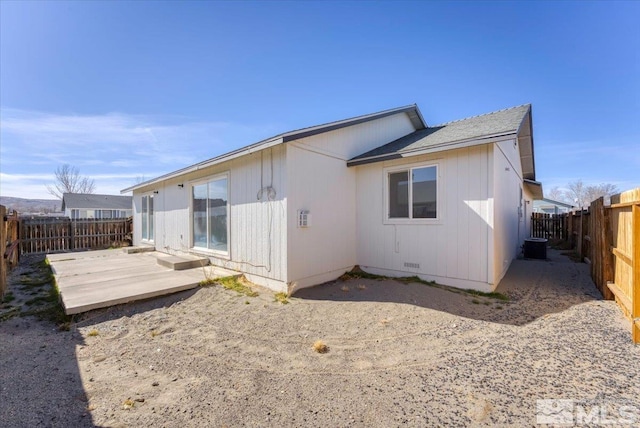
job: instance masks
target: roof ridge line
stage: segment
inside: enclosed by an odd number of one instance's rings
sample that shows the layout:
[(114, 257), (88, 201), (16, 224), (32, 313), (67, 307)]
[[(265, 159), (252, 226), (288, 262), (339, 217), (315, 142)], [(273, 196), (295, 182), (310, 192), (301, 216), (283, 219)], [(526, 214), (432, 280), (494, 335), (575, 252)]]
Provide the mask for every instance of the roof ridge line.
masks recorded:
[[(276, 135), (213, 157), (159, 176), (140, 183), (135, 184), (120, 191), (121, 194), (164, 180), (186, 173), (195, 168), (196, 170), (228, 159), (232, 156), (241, 156), (243, 152), (250, 152), (254, 150), (263, 150), (267, 144), (279, 144), (313, 135), (316, 130), (325, 130), (321, 132), (326, 132), (348, 126), (354, 125), (374, 119), (380, 118), (412, 110), (416, 111), (418, 120), (421, 126), (429, 128), (418, 107), (417, 103), (407, 105), (383, 110), (376, 112), (323, 123), (280, 133)], [(410, 117), (412, 124), (414, 120)]]
[(471, 116), (464, 118), (451, 121), (438, 124), (428, 127), (431, 128), (439, 127), (471, 119), (485, 116), (498, 113), (531, 105), (531, 103), (526, 103), (519, 105), (510, 107), (494, 111), (477, 115)]
[(399, 111), (413, 108), (417, 108), (417, 103), (410, 104), (383, 110), (371, 113), (354, 116), (348, 118), (331, 121), (319, 124), (291, 130), (279, 134), (273, 138), (277, 138), (287, 136), (291, 134), (296, 134), (310, 129), (326, 127), (330, 125), (344, 123), (356, 120), (379, 115), (396, 111), (400, 112)]

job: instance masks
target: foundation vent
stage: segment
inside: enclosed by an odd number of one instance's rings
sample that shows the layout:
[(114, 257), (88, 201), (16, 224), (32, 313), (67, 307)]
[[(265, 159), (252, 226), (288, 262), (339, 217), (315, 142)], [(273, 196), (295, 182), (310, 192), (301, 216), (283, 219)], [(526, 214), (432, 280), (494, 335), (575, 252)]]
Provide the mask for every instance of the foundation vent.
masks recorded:
[(419, 269), (420, 267), (419, 263), (416, 263), (404, 262), (404, 267), (407, 268), (415, 269)]

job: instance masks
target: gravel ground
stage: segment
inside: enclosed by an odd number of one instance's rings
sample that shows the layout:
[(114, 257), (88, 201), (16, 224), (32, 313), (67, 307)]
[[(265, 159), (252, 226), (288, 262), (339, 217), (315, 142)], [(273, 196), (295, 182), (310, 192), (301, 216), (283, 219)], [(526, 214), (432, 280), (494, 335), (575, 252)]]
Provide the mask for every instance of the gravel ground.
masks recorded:
[[(287, 304), (277, 303), (272, 293), (261, 289), (258, 297), (248, 297), (214, 286), (153, 300), (94, 311), (75, 319), (69, 331), (59, 331), (54, 324), (31, 317), (16, 317), (0, 323), (0, 426), (183, 426), (535, 426), (537, 399), (561, 398), (594, 403), (623, 403), (640, 408), (640, 347), (631, 345), (629, 327), (614, 302), (601, 300), (584, 264), (578, 264), (550, 249), (550, 261), (516, 260), (498, 290), (510, 297), (508, 302), (422, 284), (370, 279), (338, 281), (298, 292)], [(321, 339), (330, 349), (325, 355), (314, 352), (311, 345)]]

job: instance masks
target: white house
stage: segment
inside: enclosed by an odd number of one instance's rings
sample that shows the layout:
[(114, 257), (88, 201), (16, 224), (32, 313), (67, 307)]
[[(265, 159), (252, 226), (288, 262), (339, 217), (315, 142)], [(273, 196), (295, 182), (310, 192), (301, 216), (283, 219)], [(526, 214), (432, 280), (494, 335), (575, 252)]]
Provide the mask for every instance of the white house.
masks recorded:
[(543, 199), (533, 201), (533, 212), (537, 213), (556, 214), (566, 213), (571, 211), (574, 207), (573, 205), (563, 202), (554, 200), (547, 198), (541, 198)]
[(531, 109), (529, 104), (436, 126), (427, 126), (416, 104), (285, 133), (122, 190), (133, 193), (134, 217), (134, 245), (150, 245), (165, 253), (206, 255), (213, 264), (244, 272), (250, 281), (280, 291), (291, 291), (335, 279), (356, 265), (368, 272), (393, 276), (414, 275), (443, 284), (486, 291), (493, 291), (518, 253), (527, 234), (532, 199), (542, 197), (541, 184), (535, 181)]
[(62, 200), (62, 210), (65, 216), (74, 219), (100, 219), (123, 218), (132, 216), (132, 196), (93, 194), (71, 193), (64, 193)]

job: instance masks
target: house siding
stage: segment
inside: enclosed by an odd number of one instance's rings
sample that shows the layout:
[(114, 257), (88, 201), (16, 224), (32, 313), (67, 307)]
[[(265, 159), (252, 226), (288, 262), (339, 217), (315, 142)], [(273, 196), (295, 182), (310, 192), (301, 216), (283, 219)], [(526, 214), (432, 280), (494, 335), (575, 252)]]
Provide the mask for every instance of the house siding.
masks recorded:
[[(281, 291), (286, 291), (287, 273), (287, 244), (286, 215), (287, 209), (286, 168), (286, 146), (280, 145), (251, 155), (240, 158), (232, 162), (230, 181), (231, 261), (226, 266), (254, 277), (252, 281)], [(276, 193), (273, 200), (269, 201), (266, 189), (263, 189), (260, 201), (257, 196), (262, 187), (272, 186)], [(261, 277), (276, 281), (261, 282)]]
[[(427, 280), (434, 280), (440, 283), (464, 288), (489, 289), (489, 242), (492, 225), (490, 174), (492, 152), (490, 145), (482, 145), (430, 155), (424, 155), (405, 159), (357, 166), (357, 262), (366, 271), (394, 276), (417, 275)], [(385, 224), (385, 201), (386, 181), (384, 168), (434, 162), (439, 165), (439, 221), (428, 224)], [(405, 263), (419, 265), (419, 268), (406, 268)]]
[[(521, 171), (514, 168), (513, 162), (509, 160), (508, 149), (513, 149), (513, 142), (507, 142), (501, 145), (496, 144), (493, 151), (493, 158), (494, 168), (493, 172), (494, 192), (494, 227), (493, 231), (494, 237), (494, 284), (498, 283), (505, 275), (512, 260), (517, 257), (518, 253), (526, 232), (526, 223), (524, 219), (524, 201), (520, 199), (520, 190), (523, 186), (521, 175)], [(522, 195), (524, 196), (524, 189)]]
[(554, 203), (554, 202), (542, 199), (544, 200), (537, 200), (533, 202), (533, 206), (532, 210), (537, 213), (556, 214), (560, 214), (569, 212), (574, 208), (571, 206), (567, 206), (563, 204)]
[(534, 197), (525, 185), (524, 187), (524, 197), (525, 201), (524, 206), (524, 237), (523, 241), (531, 236), (531, 221), (532, 213), (534, 209)]
[[(516, 139), (471, 142), (465, 147), (405, 158), (347, 167), (349, 159), (413, 132), (415, 128), (406, 113), (398, 113), (387, 117), (287, 142), (139, 188), (134, 191), (134, 245), (141, 245), (141, 197), (154, 192), (155, 248), (166, 253), (192, 253), (191, 208), (192, 185), (227, 173), (229, 181), (229, 215), (228, 256), (207, 253), (212, 264), (243, 272), (253, 282), (278, 291), (292, 291), (334, 279), (357, 264), (368, 272), (394, 276), (416, 275), (442, 284), (485, 291), (493, 290), (507, 270), (528, 231), (524, 200), (531, 197), (522, 187), (522, 168)], [(438, 165), (438, 218), (433, 220), (399, 221), (386, 219), (387, 168), (433, 165)], [(311, 220), (308, 227), (298, 227), (299, 210), (308, 211)], [(276, 191), (268, 198), (267, 186)]]
[[(291, 291), (337, 278), (356, 264), (356, 169), (346, 167), (346, 161), (350, 158), (415, 131), (414, 126), (404, 112), (380, 119), (290, 142), (287, 147), (288, 195), (288, 254), (289, 260), (288, 275)], [(297, 214), (299, 210), (308, 210), (311, 215), (311, 227), (301, 228), (297, 226)]]
[[(64, 214), (66, 217), (84, 219), (88, 218), (105, 219), (115, 219), (124, 218), (128, 217), (132, 215), (132, 209), (119, 209), (115, 208), (111, 209), (107, 208), (65, 208)], [(78, 211), (77, 216), (72, 215), (74, 210)]]
[[(154, 194), (155, 246), (157, 250), (173, 254), (192, 252), (191, 221), (191, 197), (193, 184), (225, 173), (229, 175), (229, 256), (209, 255), (212, 264), (244, 272), (254, 282), (281, 291), (286, 290), (287, 274), (286, 196), (285, 145), (277, 146), (194, 172), (134, 192), (134, 245), (141, 245), (141, 196), (157, 190), (158, 194)], [(261, 200), (256, 197), (262, 187), (272, 186), (276, 192), (274, 200), (269, 201), (265, 191)]]
[[(334, 279), (352, 268), (356, 264), (355, 201), (355, 171), (345, 165), (344, 161), (291, 146), (287, 148), (289, 178), (288, 230), (289, 262), (288, 274), (291, 290), (302, 288)], [(307, 210), (311, 216), (311, 225), (303, 229), (297, 226), (297, 210)]]
[(496, 142), (496, 148), (500, 150), (514, 171), (521, 181), (523, 180), (522, 171), (522, 167), (518, 144), (516, 139), (511, 139), (507, 140)]

